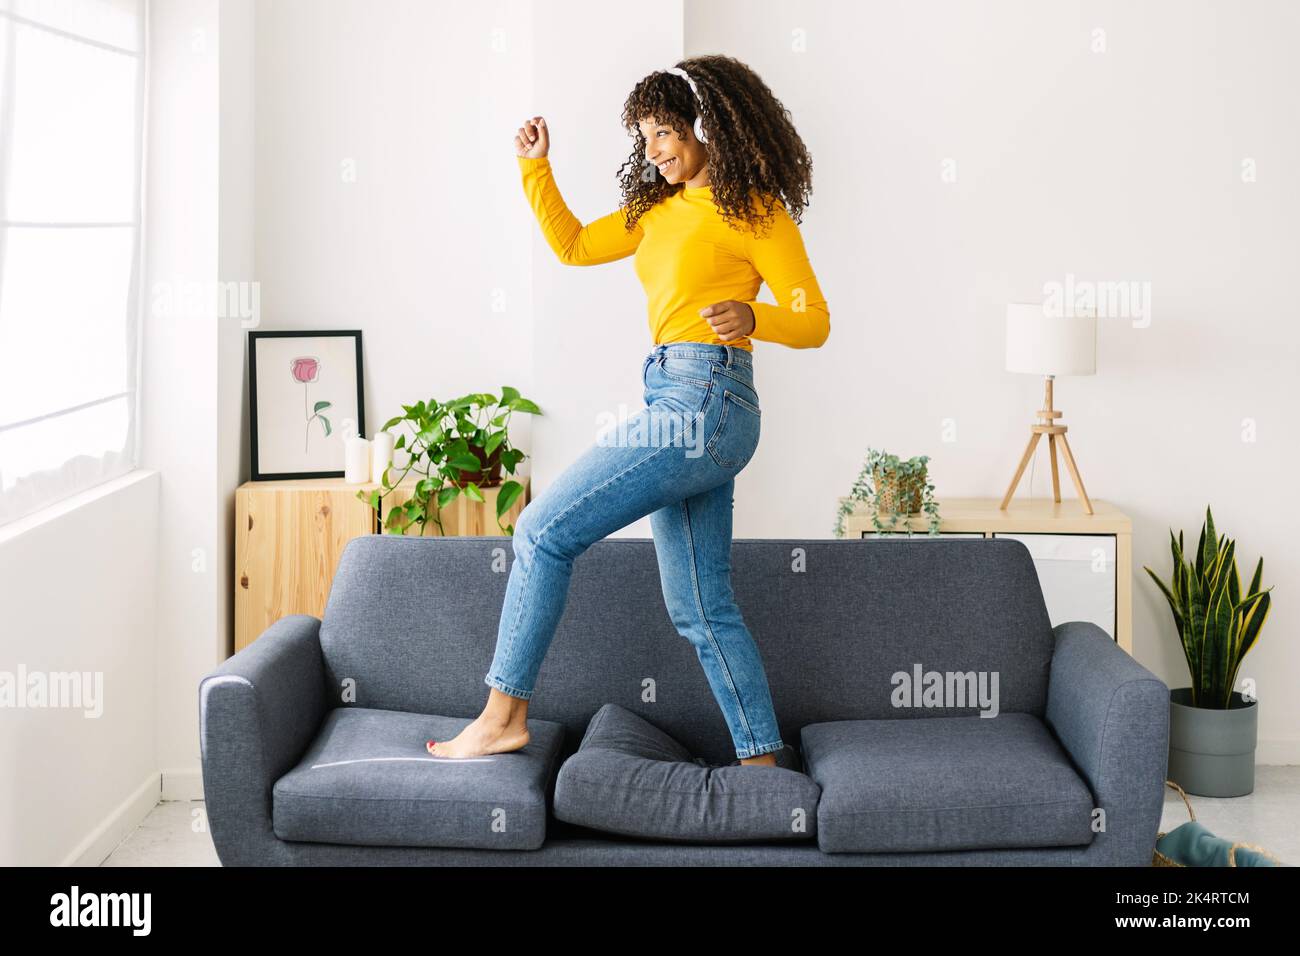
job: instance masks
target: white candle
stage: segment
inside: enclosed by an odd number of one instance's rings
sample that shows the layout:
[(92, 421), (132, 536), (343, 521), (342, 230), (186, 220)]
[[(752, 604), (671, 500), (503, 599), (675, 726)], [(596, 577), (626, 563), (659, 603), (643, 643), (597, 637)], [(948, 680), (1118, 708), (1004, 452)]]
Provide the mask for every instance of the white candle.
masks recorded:
[(351, 484), (365, 483), (370, 477), (370, 443), (361, 435), (350, 435), (345, 440), (345, 482)]
[(383, 431), (375, 433), (371, 445), (372, 456), (371, 461), (371, 481), (377, 484), (382, 484), (384, 471), (392, 464), (395, 448), (395, 438), (392, 433)]

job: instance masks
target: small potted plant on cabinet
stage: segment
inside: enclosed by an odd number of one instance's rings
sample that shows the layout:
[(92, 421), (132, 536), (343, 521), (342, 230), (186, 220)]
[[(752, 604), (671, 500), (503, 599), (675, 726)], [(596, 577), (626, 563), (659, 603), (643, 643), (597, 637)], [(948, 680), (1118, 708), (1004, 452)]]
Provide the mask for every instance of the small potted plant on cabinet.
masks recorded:
[[(903, 460), (882, 450), (869, 448), (865, 462), (846, 500), (841, 501), (833, 534), (839, 539), (844, 535), (843, 518), (853, 512), (856, 502), (862, 502), (869, 507), (873, 526), (878, 537), (897, 528), (899, 520), (913, 514), (924, 513), (927, 517), (930, 536), (938, 536), (940, 523), (938, 505), (933, 496), (934, 486), (927, 479), (928, 455)], [(905, 529), (909, 538), (914, 534), (910, 524), (905, 521)], [(881, 519), (882, 513), (888, 516), (888, 526)]]
[[(527, 455), (510, 445), (508, 428), (512, 413), (541, 414), (540, 408), (511, 387), (503, 386), (500, 398), (490, 393), (472, 393), (443, 404), (435, 399), (402, 406), (404, 414), (390, 419), (383, 427), (385, 431), (404, 425), (409, 429), (395, 439), (395, 449), (405, 451), (409, 457), (404, 467), (390, 465), (382, 475), (383, 490), (357, 491), (357, 497), (368, 502), (381, 516), (381, 533), (405, 533), (415, 527), (422, 536), (430, 520), (445, 535), (440, 511), (461, 495), (480, 504), (486, 501), (482, 488), (498, 487), (495, 509), (497, 525), (504, 535), (513, 535), (514, 524), (502, 525), (501, 520), (523, 492), (523, 485), (515, 480), (500, 481), (503, 468), (510, 475)], [(406, 501), (395, 506), (384, 516), (383, 501), (412, 471), (418, 476)]]

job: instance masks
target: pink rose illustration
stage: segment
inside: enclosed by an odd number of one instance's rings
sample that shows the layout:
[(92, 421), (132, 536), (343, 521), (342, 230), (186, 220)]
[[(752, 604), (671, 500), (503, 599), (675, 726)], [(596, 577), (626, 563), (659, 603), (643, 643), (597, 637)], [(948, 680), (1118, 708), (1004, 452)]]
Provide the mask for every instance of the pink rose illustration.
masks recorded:
[(319, 361), (313, 357), (300, 357), (293, 360), (291, 364), (291, 373), (296, 381), (306, 384), (315, 381), (319, 370)]
[(331, 406), (331, 402), (322, 400), (315, 403), (309, 411), (309, 402), (307, 394), (307, 385), (317, 381), (320, 370), (320, 363), (317, 357), (299, 357), (291, 360), (291, 374), (295, 381), (304, 384), (304, 413), (307, 417), (305, 425), (304, 452), (308, 451), (308, 442), (310, 435), (310, 422), (316, 418), (321, 421), (325, 436), (329, 436), (332, 429), (329, 419), (322, 414), (323, 410)]

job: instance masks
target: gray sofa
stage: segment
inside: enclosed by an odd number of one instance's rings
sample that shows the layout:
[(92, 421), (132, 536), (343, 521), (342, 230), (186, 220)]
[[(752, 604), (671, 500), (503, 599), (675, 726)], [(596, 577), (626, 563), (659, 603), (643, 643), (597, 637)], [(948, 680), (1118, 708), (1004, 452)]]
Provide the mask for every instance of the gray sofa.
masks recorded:
[(452, 736), (481, 710), (512, 551), (510, 537), (412, 538), (376, 534), (351, 540), (342, 555), (323, 618), (288, 615), (202, 680), (199, 688), (202, 772), (210, 831), (223, 865), (1148, 865), (1161, 818), (1168, 747), (1168, 688), (1090, 622), (1051, 626), (1030, 554), (1013, 539), (738, 539), (733, 544), (732, 579), (737, 601), (763, 655), (785, 745), (776, 767), (742, 767), (692, 646), (675, 632), (664, 606), (653, 540), (608, 537), (575, 560), (569, 600), (529, 708), (530, 743), (516, 752), (469, 760), (433, 759), (423, 743)]

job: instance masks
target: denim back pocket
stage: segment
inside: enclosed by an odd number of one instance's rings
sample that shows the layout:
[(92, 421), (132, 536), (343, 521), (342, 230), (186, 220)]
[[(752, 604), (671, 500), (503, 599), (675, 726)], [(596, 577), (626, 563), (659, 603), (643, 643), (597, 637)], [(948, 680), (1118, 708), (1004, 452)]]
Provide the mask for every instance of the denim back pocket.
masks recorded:
[(728, 469), (739, 469), (746, 465), (756, 450), (759, 438), (761, 421), (761, 410), (758, 405), (730, 388), (723, 391), (722, 408), (718, 423), (707, 445), (708, 451), (718, 465)]

